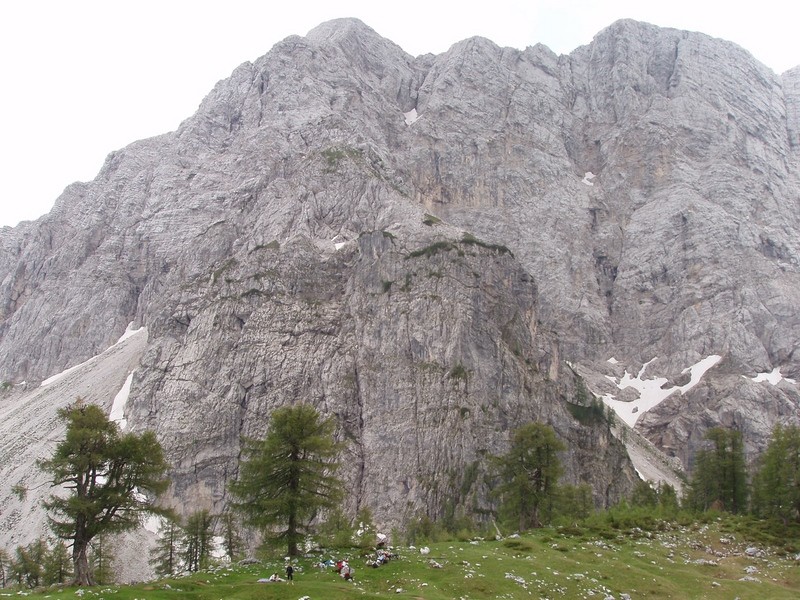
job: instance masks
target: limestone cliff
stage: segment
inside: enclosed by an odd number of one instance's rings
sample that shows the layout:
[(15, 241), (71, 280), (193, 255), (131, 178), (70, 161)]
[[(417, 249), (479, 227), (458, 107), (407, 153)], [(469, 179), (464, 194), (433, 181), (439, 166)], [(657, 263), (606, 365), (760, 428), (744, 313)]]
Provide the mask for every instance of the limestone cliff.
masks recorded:
[[(504, 450), (511, 429), (533, 418), (550, 422), (573, 448), (565, 457), (568, 481), (590, 481), (599, 504), (614, 500), (631, 487), (634, 473), (607, 427), (581, 425), (566, 406), (581, 396), (577, 373), (606, 400), (635, 400), (639, 394), (618, 388), (637, 372), (641, 381), (659, 375), (673, 393), (636, 413), (635, 428), (687, 467), (705, 429), (719, 423), (742, 428), (751, 454), (760, 447), (773, 424), (798, 419), (797, 385), (800, 318), (798, 131), (798, 70), (777, 76), (732, 43), (626, 20), (614, 24), (568, 56), (557, 56), (540, 44), (520, 51), (475, 38), (459, 42), (443, 55), (413, 57), (355, 19), (324, 23), (304, 37), (289, 37), (257, 61), (239, 66), (176, 131), (112, 152), (95, 181), (68, 187), (49, 216), (0, 232), (0, 379), (37, 381), (97, 354), (115, 342), (130, 321), (148, 328), (148, 345), (134, 377), (127, 414), (131, 426), (155, 428), (174, 465), (172, 503), (187, 509), (225, 505), (225, 482), (235, 476), (242, 435), (260, 435), (273, 408), (303, 400), (338, 418), (340, 437), (349, 441), (345, 475), (351, 489), (350, 506), (371, 505), (379, 521), (398, 521), (421, 511), (440, 516), (450, 502), (482, 508), (488, 500), (481, 473), (486, 455)], [(721, 358), (695, 382), (687, 369), (713, 355)], [(780, 373), (775, 385), (755, 380), (758, 373)]]

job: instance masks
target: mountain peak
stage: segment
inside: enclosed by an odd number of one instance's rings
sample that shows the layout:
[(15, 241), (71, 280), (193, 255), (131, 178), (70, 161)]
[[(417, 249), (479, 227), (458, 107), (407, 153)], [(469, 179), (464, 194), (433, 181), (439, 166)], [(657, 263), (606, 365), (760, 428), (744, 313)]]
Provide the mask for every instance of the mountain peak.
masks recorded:
[(318, 43), (325, 42), (337, 42), (350, 37), (372, 36), (381, 37), (375, 31), (359, 19), (351, 17), (347, 18), (339, 18), (326, 21), (309, 31), (306, 37), (310, 40)]

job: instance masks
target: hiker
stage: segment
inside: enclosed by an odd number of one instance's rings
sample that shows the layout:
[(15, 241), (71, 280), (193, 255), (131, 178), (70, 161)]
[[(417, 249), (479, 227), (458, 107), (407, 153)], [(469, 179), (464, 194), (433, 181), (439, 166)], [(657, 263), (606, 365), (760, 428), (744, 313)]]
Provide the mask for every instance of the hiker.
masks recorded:
[(287, 580), (292, 583), (293, 583), (293, 576), (294, 570), (292, 565), (288, 564), (286, 568), (286, 570)]

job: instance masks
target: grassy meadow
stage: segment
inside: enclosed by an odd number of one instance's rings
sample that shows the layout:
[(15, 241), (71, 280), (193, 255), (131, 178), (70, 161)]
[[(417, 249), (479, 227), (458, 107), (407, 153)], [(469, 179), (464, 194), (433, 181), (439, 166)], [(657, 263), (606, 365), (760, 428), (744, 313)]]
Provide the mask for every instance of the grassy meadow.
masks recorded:
[[(22, 593), (30, 598), (100, 600), (218, 600), (227, 598), (245, 600), (330, 600), (360, 598), (399, 598), (423, 600), (543, 598), (592, 599), (693, 598), (729, 600), (799, 598), (800, 590), (800, 547), (779, 538), (755, 543), (747, 541), (747, 531), (729, 520), (711, 519), (706, 523), (679, 525), (662, 524), (654, 530), (574, 527), (542, 529), (528, 535), (500, 539), (429, 543), (427, 555), (414, 546), (395, 548), (400, 557), (376, 569), (365, 565), (369, 552), (351, 549), (299, 559), (294, 583), (257, 583), (273, 573), (285, 576), (283, 559), (265, 561), (258, 565), (220, 565), (191, 576), (128, 586), (109, 585), (83, 589), (58, 587)], [(356, 570), (354, 582), (343, 581), (334, 570), (316, 567), (321, 558), (349, 558)], [(19, 597), (18, 592), (4, 589), (0, 596)]]

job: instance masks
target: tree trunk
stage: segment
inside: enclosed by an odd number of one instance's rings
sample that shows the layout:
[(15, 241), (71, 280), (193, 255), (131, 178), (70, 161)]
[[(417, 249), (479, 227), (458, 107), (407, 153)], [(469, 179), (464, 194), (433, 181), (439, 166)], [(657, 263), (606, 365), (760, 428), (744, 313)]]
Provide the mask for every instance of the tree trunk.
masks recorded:
[(87, 553), (88, 549), (88, 543), (83, 540), (75, 539), (73, 548), (74, 584), (78, 586), (92, 586), (94, 583), (89, 566)]
[(297, 540), (298, 536), (297, 529), (297, 519), (294, 511), (291, 511), (290, 515), (289, 515), (287, 531), (288, 545), (287, 552), (289, 556), (294, 557), (299, 555)]

